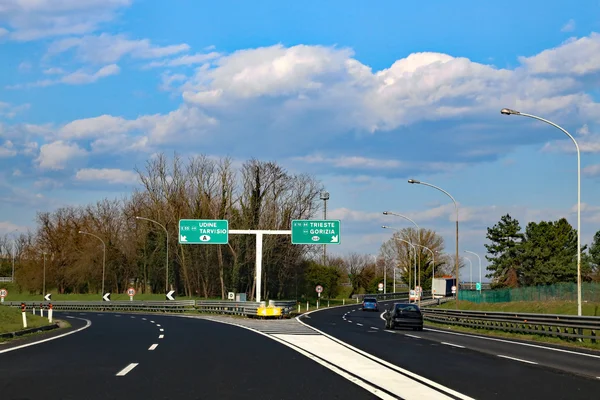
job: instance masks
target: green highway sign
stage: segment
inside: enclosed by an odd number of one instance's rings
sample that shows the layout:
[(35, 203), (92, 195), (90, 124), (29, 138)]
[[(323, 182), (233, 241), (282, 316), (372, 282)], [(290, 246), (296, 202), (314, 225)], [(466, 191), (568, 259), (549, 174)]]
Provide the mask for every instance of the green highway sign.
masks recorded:
[(292, 244), (340, 244), (341, 240), (340, 235), (340, 220), (292, 220), (292, 225), (291, 234)]
[(181, 219), (179, 222), (179, 244), (227, 244), (229, 231), (228, 226), (228, 220), (210, 220), (188, 219)]

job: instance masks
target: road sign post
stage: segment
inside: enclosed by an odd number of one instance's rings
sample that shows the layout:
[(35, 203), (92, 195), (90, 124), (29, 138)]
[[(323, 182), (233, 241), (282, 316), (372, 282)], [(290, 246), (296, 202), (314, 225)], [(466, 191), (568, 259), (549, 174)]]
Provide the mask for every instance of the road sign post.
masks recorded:
[(456, 286), (452, 286), (451, 290), (453, 295), (456, 295), (457, 288)]
[(378, 291), (383, 291), (384, 289), (384, 285), (383, 283), (379, 283), (378, 286)]
[(292, 227), (291, 232), (292, 240), (292, 244), (340, 244), (340, 220), (292, 220)]
[(130, 299), (130, 301), (133, 301), (133, 297), (135, 296), (136, 292), (135, 288), (131, 287), (129, 289), (128, 287), (127, 294), (129, 295)]
[(227, 244), (229, 232), (228, 220), (209, 220), (187, 219), (179, 219), (179, 244)]
[(4, 299), (8, 294), (8, 293), (7, 289), (3, 288), (1, 289), (0, 290), (0, 300), (3, 304), (4, 301)]

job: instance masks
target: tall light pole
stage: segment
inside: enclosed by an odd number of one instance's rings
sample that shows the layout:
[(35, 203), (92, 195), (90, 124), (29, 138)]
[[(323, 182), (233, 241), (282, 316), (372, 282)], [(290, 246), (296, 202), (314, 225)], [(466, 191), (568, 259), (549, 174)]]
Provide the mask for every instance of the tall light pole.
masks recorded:
[(47, 254), (44, 250), (43, 255), (43, 287), (42, 296), (45, 296), (46, 288), (46, 254)]
[[(413, 248), (414, 259), (415, 279), (415, 283), (416, 281), (416, 266), (417, 262), (416, 258), (416, 249), (415, 245), (408, 241), (400, 238), (393, 238), (396, 240), (401, 241), (408, 244), (409, 245)], [(383, 225), (382, 228), (387, 229), (396, 230), (394, 231), (400, 232), (401, 230), (391, 227)], [(409, 291), (410, 289), (410, 269), (408, 270), (409, 280)]]
[(469, 262), (470, 266), (470, 279), (469, 283), (470, 285), (469, 284), (470, 288), (472, 284), (472, 260), (471, 262), (470, 258), (466, 257), (464, 258)]
[(102, 242), (103, 246), (103, 259), (102, 280), (102, 289), (101, 296), (104, 296), (105, 292), (104, 293), (105, 287), (105, 273), (106, 253), (106, 245), (103, 239), (98, 236), (94, 234), (82, 231), (79, 231), (80, 234), (88, 235), (96, 238)]
[[(421, 230), (419, 226), (415, 221), (408, 217), (404, 215), (389, 211), (384, 211), (383, 214), (386, 215), (391, 215), (406, 219), (407, 220), (414, 224), (417, 229), (418, 233), (418, 239), (419, 245), (421, 242)], [(421, 257), (419, 255), (418, 260), (418, 285), (415, 281), (415, 285), (421, 286), (420, 280), (421, 274), (420, 261)], [(420, 246), (423, 247), (425, 246)]]
[[(419, 244), (414, 245), (417, 246), (418, 246), (423, 248), (427, 250), (431, 253), (432, 257), (432, 263), (433, 269), (432, 278), (432, 297), (433, 295), (433, 279), (435, 275), (435, 258), (434, 251), (427, 247)], [(420, 296), (419, 297), (420, 299)]]
[(160, 226), (165, 231), (166, 235), (166, 274), (165, 289), (165, 293), (169, 293), (168, 283), (169, 281), (169, 238), (168, 231), (165, 226), (154, 220), (147, 218), (138, 216), (134, 217), (139, 220), (143, 220), (151, 222), (156, 224)]
[(459, 309), (459, 215), (458, 206), (456, 201), (452, 195), (443, 189), (437, 186), (424, 182), (416, 180), (410, 179), (409, 178), (408, 183), (413, 184), (420, 184), (431, 187), (440, 191), (447, 195), (453, 202), (455, 207), (456, 215), (456, 256), (455, 264), (456, 286), (456, 308)]
[[(320, 194), (320, 199), (324, 201), (323, 218), (325, 221), (327, 218), (327, 201), (329, 200), (330, 196), (329, 192), (323, 190)], [(327, 263), (326, 253), (326, 249), (327, 245), (323, 243), (322, 248), (323, 246), (323, 265), (325, 266)]]
[[(13, 284), (15, 283), (15, 263), (16, 245), (16, 241), (13, 236), (11, 239), (12, 241), (12, 275), (11, 279)], [(16, 229), (11, 232), (11, 235), (18, 231), (18, 229)]]
[(580, 151), (578, 143), (572, 135), (566, 130), (560, 126), (550, 121), (540, 117), (506, 108), (502, 108), (501, 114), (506, 115), (517, 115), (527, 117), (541, 121), (550, 125), (558, 129), (568, 136), (574, 143), (577, 153), (577, 243), (577, 300), (578, 316), (582, 316), (582, 300), (581, 277), (581, 172)]
[(478, 258), (479, 264), (479, 276), (480, 290), (479, 290), (481, 293), (482, 277), (482, 265), (480, 256), (476, 253), (471, 251), (465, 250), (466, 253), (469, 253), (474, 255)]

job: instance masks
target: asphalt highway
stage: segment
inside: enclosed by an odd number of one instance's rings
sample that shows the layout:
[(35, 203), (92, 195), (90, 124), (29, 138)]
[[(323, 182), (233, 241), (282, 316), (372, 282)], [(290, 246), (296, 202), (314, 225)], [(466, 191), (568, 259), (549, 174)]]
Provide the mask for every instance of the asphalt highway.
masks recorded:
[(358, 305), (316, 311), (300, 318), (302, 322), (369, 354), (476, 399), (532, 398), (576, 400), (596, 398), (600, 390), (600, 358), (588, 355), (577, 355), (577, 350), (570, 352), (551, 350), (503, 341), (496, 341), (462, 335), (455, 335), (440, 331), (425, 330), (418, 332), (410, 330), (386, 330), (380, 312), (361, 311)]
[(69, 319), (75, 329), (88, 327), (78, 332), (39, 344), (4, 352), (8, 347), (0, 347), (0, 392), (2, 400), (17, 399), (67, 400), (72, 399), (277, 399), (301, 399), (314, 398), (356, 400), (375, 398), (372, 394), (299, 353), (268, 338), (238, 327), (203, 320), (161, 315), (139, 315), (104, 313), (56, 313), (55, 318)]

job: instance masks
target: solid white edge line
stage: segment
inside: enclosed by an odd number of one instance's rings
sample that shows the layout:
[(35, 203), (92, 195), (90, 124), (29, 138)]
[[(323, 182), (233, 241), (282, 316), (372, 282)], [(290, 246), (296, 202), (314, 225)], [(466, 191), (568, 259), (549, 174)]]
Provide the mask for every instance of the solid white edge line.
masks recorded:
[(526, 360), (513, 357), (502, 355), (496, 355), (499, 357), (512, 360), (521, 362), (531, 364), (536, 365), (539, 363), (535, 362)]
[(419, 336), (414, 335), (410, 334), (405, 334), (403, 335), (408, 336), (414, 338), (421, 339), (421, 337)]
[(163, 339), (164, 338), (164, 334), (160, 334), (162, 335), (159, 335), (159, 339)]
[[(410, 371), (399, 367), (382, 359), (381, 359), (370, 354), (336, 338), (318, 329), (311, 326), (300, 320), (300, 315), (295, 319), (305, 326), (327, 337), (336, 342), (345, 346), (366, 357), (376, 361), (388, 367), (389, 368), (402, 373), (406, 376), (420, 381), (426, 383), (432, 387), (463, 400), (475, 400), (475, 399), (440, 384)], [(314, 310), (302, 315), (304, 315), (324, 310)]]
[(155, 350), (158, 346), (158, 344), (153, 344), (147, 349), (150, 351)]
[(446, 342), (439, 342), (442, 344), (455, 347), (460, 348), (465, 348), (465, 346), (454, 344)]
[(73, 331), (69, 332), (49, 338), (44, 339), (34, 342), (21, 345), (6, 349), (0, 350), (0, 354), (28, 347), (46, 342), (64, 337), (81, 331), (91, 326), (92, 322), (89, 320), (81, 318), (72, 317), (70, 318), (79, 319), (86, 321), (86, 325)]
[(137, 363), (132, 363), (117, 373), (116, 376), (124, 376), (132, 370), (138, 365), (140, 365)]
[(596, 358), (600, 359), (600, 355), (596, 355), (561, 349), (543, 346), (529, 343), (515, 342), (508, 340), (501, 339), (497, 338), (480, 336), (476, 335), (460, 333), (456, 332), (451, 332), (428, 328), (424, 328), (424, 330), (429, 331), (446, 334), (450, 334), (459, 336), (463, 336), (486, 340), (494, 341), (530, 347), (548, 350), (589, 357)]
[[(351, 382), (361, 387), (381, 399), (386, 399), (395, 400), (397, 397), (382, 393), (380, 389), (371, 385), (371, 384), (364, 380), (355, 376), (349, 374), (333, 364), (314, 356), (306, 351), (283, 340), (250, 327), (230, 322), (204, 318), (205, 319), (214, 322), (230, 325), (249, 330), (258, 334), (262, 335), (296, 351), (317, 363), (327, 368)], [(195, 318), (202, 319), (191, 315), (189, 318)]]

